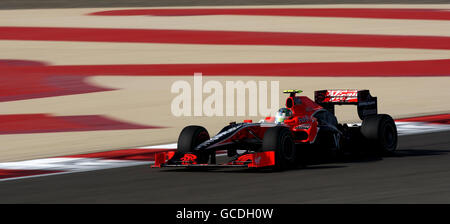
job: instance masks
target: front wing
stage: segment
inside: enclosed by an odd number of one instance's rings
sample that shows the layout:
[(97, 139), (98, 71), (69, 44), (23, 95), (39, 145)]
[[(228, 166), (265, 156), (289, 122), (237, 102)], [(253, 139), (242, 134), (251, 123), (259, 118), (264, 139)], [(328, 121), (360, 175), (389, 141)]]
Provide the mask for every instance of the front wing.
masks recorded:
[(163, 167), (211, 167), (209, 168), (218, 167), (237, 167), (254, 168), (269, 167), (275, 165), (275, 151), (259, 152), (249, 153), (241, 155), (235, 159), (226, 163), (219, 164), (211, 163), (197, 163), (197, 156), (194, 154), (187, 153), (182, 156), (176, 156), (180, 159), (174, 159), (177, 152), (171, 151), (167, 152), (160, 152), (155, 154), (155, 162), (152, 167), (160, 168)]

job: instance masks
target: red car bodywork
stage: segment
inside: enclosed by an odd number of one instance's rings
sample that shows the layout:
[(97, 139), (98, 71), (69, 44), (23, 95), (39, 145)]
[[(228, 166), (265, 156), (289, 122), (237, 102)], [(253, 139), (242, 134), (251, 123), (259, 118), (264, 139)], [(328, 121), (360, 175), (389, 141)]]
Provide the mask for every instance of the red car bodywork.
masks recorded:
[[(291, 92), (285, 103), (286, 108), (292, 111), (292, 117), (284, 120), (283, 124), (275, 124), (275, 117), (267, 117), (261, 122), (255, 123), (251, 120), (245, 120), (242, 124), (231, 123), (215, 136), (209, 140), (197, 146), (205, 149), (217, 148), (217, 150), (227, 150), (227, 147), (234, 146), (251, 140), (262, 141), (268, 128), (276, 126), (283, 126), (288, 127), (294, 137), (295, 144), (313, 144), (317, 138), (320, 124), (318, 120), (314, 115), (321, 111), (326, 111), (332, 113), (334, 118), (334, 105), (347, 104), (358, 105), (358, 113), (362, 119), (365, 114), (371, 114), (376, 113), (376, 97), (372, 97), (367, 90), (320, 90), (315, 92), (315, 101), (305, 96), (296, 96), (295, 92)], [(273, 166), (275, 163), (275, 148), (274, 151), (268, 151), (262, 152), (255, 150), (251, 153), (245, 153), (227, 163), (213, 166), (233, 166), (258, 167)], [(172, 166), (211, 166), (211, 164), (198, 164), (196, 160), (197, 156), (192, 153), (187, 153), (178, 159), (179, 163)], [(155, 157), (155, 163), (154, 167), (170, 166), (166, 163), (176, 156), (176, 152), (159, 153)], [(369, 101), (370, 105), (366, 105)], [(369, 106), (374, 103), (374, 106)]]

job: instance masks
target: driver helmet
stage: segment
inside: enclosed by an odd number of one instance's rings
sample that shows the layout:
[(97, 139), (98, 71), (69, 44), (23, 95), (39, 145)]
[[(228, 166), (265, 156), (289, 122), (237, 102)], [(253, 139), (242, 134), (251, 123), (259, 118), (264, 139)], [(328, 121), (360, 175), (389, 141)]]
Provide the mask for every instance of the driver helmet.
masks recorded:
[(286, 108), (282, 108), (278, 110), (275, 117), (275, 122), (278, 123), (284, 123), (285, 120), (293, 116), (293, 115), (292, 111)]

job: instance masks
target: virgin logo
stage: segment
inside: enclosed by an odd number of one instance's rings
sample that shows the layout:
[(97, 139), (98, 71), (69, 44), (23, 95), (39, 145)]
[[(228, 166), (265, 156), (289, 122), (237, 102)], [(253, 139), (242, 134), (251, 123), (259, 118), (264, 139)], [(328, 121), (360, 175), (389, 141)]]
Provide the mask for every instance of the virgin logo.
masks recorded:
[(336, 97), (346, 96), (349, 97), (356, 97), (357, 95), (357, 90), (330, 90), (328, 91), (327, 92), (327, 96)]

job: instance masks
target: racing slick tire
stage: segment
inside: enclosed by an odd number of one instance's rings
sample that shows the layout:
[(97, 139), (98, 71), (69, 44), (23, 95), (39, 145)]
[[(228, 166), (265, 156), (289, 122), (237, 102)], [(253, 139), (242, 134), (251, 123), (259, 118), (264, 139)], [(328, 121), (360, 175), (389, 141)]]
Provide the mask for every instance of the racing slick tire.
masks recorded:
[(210, 136), (207, 130), (204, 127), (192, 125), (190, 126), (186, 126), (181, 132), (178, 139), (177, 146), (177, 150), (180, 154), (191, 153), (195, 154), (197, 157), (197, 162), (201, 164), (207, 163), (209, 159), (209, 155), (205, 153), (197, 152), (194, 151), (195, 147), (202, 143), (202, 142), (206, 141), (210, 139)]
[(377, 153), (384, 154), (389, 154), (394, 152), (397, 148), (398, 142), (398, 138), (397, 129), (394, 121), (390, 115), (384, 114), (379, 114), (375, 115), (364, 118), (361, 128), (361, 133), (368, 141), (370, 148), (374, 149)]
[(296, 151), (294, 139), (291, 132), (288, 128), (279, 126), (269, 128), (265, 133), (262, 145), (262, 151), (275, 151), (275, 163), (274, 170), (284, 170), (293, 167), (296, 163)]

